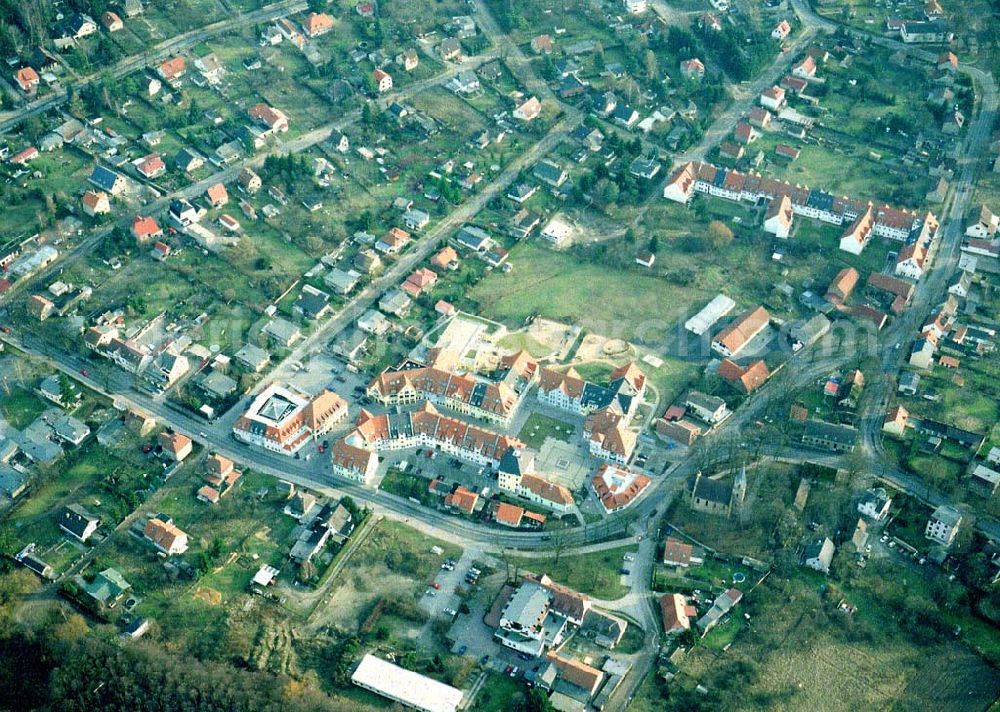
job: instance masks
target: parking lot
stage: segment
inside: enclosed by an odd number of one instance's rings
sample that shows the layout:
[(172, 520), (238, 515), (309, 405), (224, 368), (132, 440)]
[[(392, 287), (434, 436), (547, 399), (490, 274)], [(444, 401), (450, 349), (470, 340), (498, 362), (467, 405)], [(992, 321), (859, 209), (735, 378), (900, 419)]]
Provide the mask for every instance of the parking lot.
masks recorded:
[(292, 367), (293, 374), (288, 378), (291, 385), (307, 393), (314, 394), (325, 388), (337, 393), (350, 402), (355, 403), (359, 400), (370, 380), (364, 375), (349, 370), (346, 361), (325, 353), (318, 353), (302, 363), (302, 368), (298, 369)]
[(447, 636), (453, 641), (453, 649), (456, 653), (464, 648), (464, 654), (474, 657), (482, 662), (488, 656), (483, 664), (487, 667), (501, 672), (506, 671), (508, 667), (517, 667), (520, 674), (527, 666), (539, 662), (522, 658), (514, 651), (499, 644), (493, 637), (494, 631), (486, 626), (483, 620), (504, 582), (505, 576), (503, 572), (481, 578), (466, 601), (471, 613), (457, 615)]

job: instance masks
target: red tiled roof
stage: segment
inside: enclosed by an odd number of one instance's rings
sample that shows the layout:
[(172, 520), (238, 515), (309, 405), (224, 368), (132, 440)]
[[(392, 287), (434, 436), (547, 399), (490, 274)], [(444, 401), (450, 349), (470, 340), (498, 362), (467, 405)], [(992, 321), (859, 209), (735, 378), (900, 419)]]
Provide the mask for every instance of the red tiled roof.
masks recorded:
[(498, 504), (493, 518), (498, 522), (510, 526), (515, 527), (519, 526), (525, 513), (524, 509), (518, 506), (504, 502)]
[(764, 327), (769, 323), (770, 315), (762, 305), (745, 313), (740, 318), (717, 335), (715, 341), (720, 343), (727, 348), (730, 353), (734, 353), (740, 349)]

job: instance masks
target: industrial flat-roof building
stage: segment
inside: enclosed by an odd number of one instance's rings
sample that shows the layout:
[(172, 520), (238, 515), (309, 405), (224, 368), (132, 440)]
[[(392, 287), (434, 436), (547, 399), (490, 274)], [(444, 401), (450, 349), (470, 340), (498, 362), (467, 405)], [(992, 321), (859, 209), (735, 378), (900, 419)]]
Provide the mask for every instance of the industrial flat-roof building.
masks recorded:
[(352, 682), (356, 685), (406, 706), (425, 712), (455, 712), (462, 700), (463, 695), (462, 691), (433, 679), (390, 663), (370, 654), (366, 654), (352, 676)]
[(697, 314), (685, 322), (685, 328), (695, 334), (700, 336), (710, 329), (717, 321), (728, 314), (736, 305), (735, 301), (723, 294), (719, 294), (715, 297)]

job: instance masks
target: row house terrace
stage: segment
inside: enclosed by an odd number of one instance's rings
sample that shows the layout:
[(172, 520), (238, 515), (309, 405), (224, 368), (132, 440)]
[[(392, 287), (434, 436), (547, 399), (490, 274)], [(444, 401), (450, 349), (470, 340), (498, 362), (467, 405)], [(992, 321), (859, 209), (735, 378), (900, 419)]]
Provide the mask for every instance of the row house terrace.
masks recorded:
[(752, 202), (771, 201), (784, 196), (789, 197), (795, 214), (839, 226), (854, 223), (871, 207), (873, 212), (871, 231), (873, 235), (903, 241), (910, 240), (926, 221), (938, 222), (930, 212), (924, 218), (915, 212), (832, 194), (819, 189), (812, 189), (756, 174), (724, 169), (708, 163), (690, 162), (678, 168), (664, 187), (664, 198), (686, 204), (696, 192), (736, 201)]
[(496, 466), (507, 451), (512, 449), (521, 450), (526, 446), (516, 438), (504, 435), (440, 414), (433, 404), (426, 402), (419, 409), (406, 413), (375, 415), (366, 410), (362, 411), (352, 432), (347, 436), (346, 441), (351, 446), (373, 451), (392, 450), (425, 447), (433, 448), (477, 464)]
[(463, 414), (484, 419), (505, 427), (509, 425), (538, 370), (537, 363), (523, 351), (503, 358), (499, 369), (492, 374), (496, 380), (488, 380), (436, 365), (425, 366), (414, 362), (408, 362), (394, 370), (388, 370), (376, 377), (368, 387), (367, 395), (385, 405), (403, 405), (425, 400)]
[(550, 368), (541, 368), (537, 396), (540, 401), (556, 408), (582, 415), (586, 415), (614, 404), (625, 416), (631, 416), (644, 395), (646, 386), (645, 375), (632, 361), (612, 371), (608, 385), (603, 386), (586, 381), (572, 368), (563, 373)]

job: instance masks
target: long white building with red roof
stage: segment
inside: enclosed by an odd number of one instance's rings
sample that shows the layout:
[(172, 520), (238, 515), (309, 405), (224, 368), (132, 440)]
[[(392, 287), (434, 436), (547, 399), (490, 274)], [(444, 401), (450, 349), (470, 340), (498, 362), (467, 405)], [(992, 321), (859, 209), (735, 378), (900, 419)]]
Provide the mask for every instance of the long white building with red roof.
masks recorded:
[[(664, 187), (664, 198), (675, 202), (686, 203), (697, 193), (739, 201), (756, 203), (761, 200), (771, 201), (787, 196), (791, 202), (792, 211), (796, 214), (836, 225), (853, 225), (871, 209), (871, 219), (866, 221), (870, 235), (905, 241), (909, 241), (919, 234), (925, 223), (937, 224), (935, 217), (929, 212), (922, 216), (916, 212), (832, 194), (819, 189), (812, 189), (761, 175), (726, 169), (705, 162), (689, 162), (677, 168)], [(855, 234), (849, 242), (853, 246), (859, 244)]]

